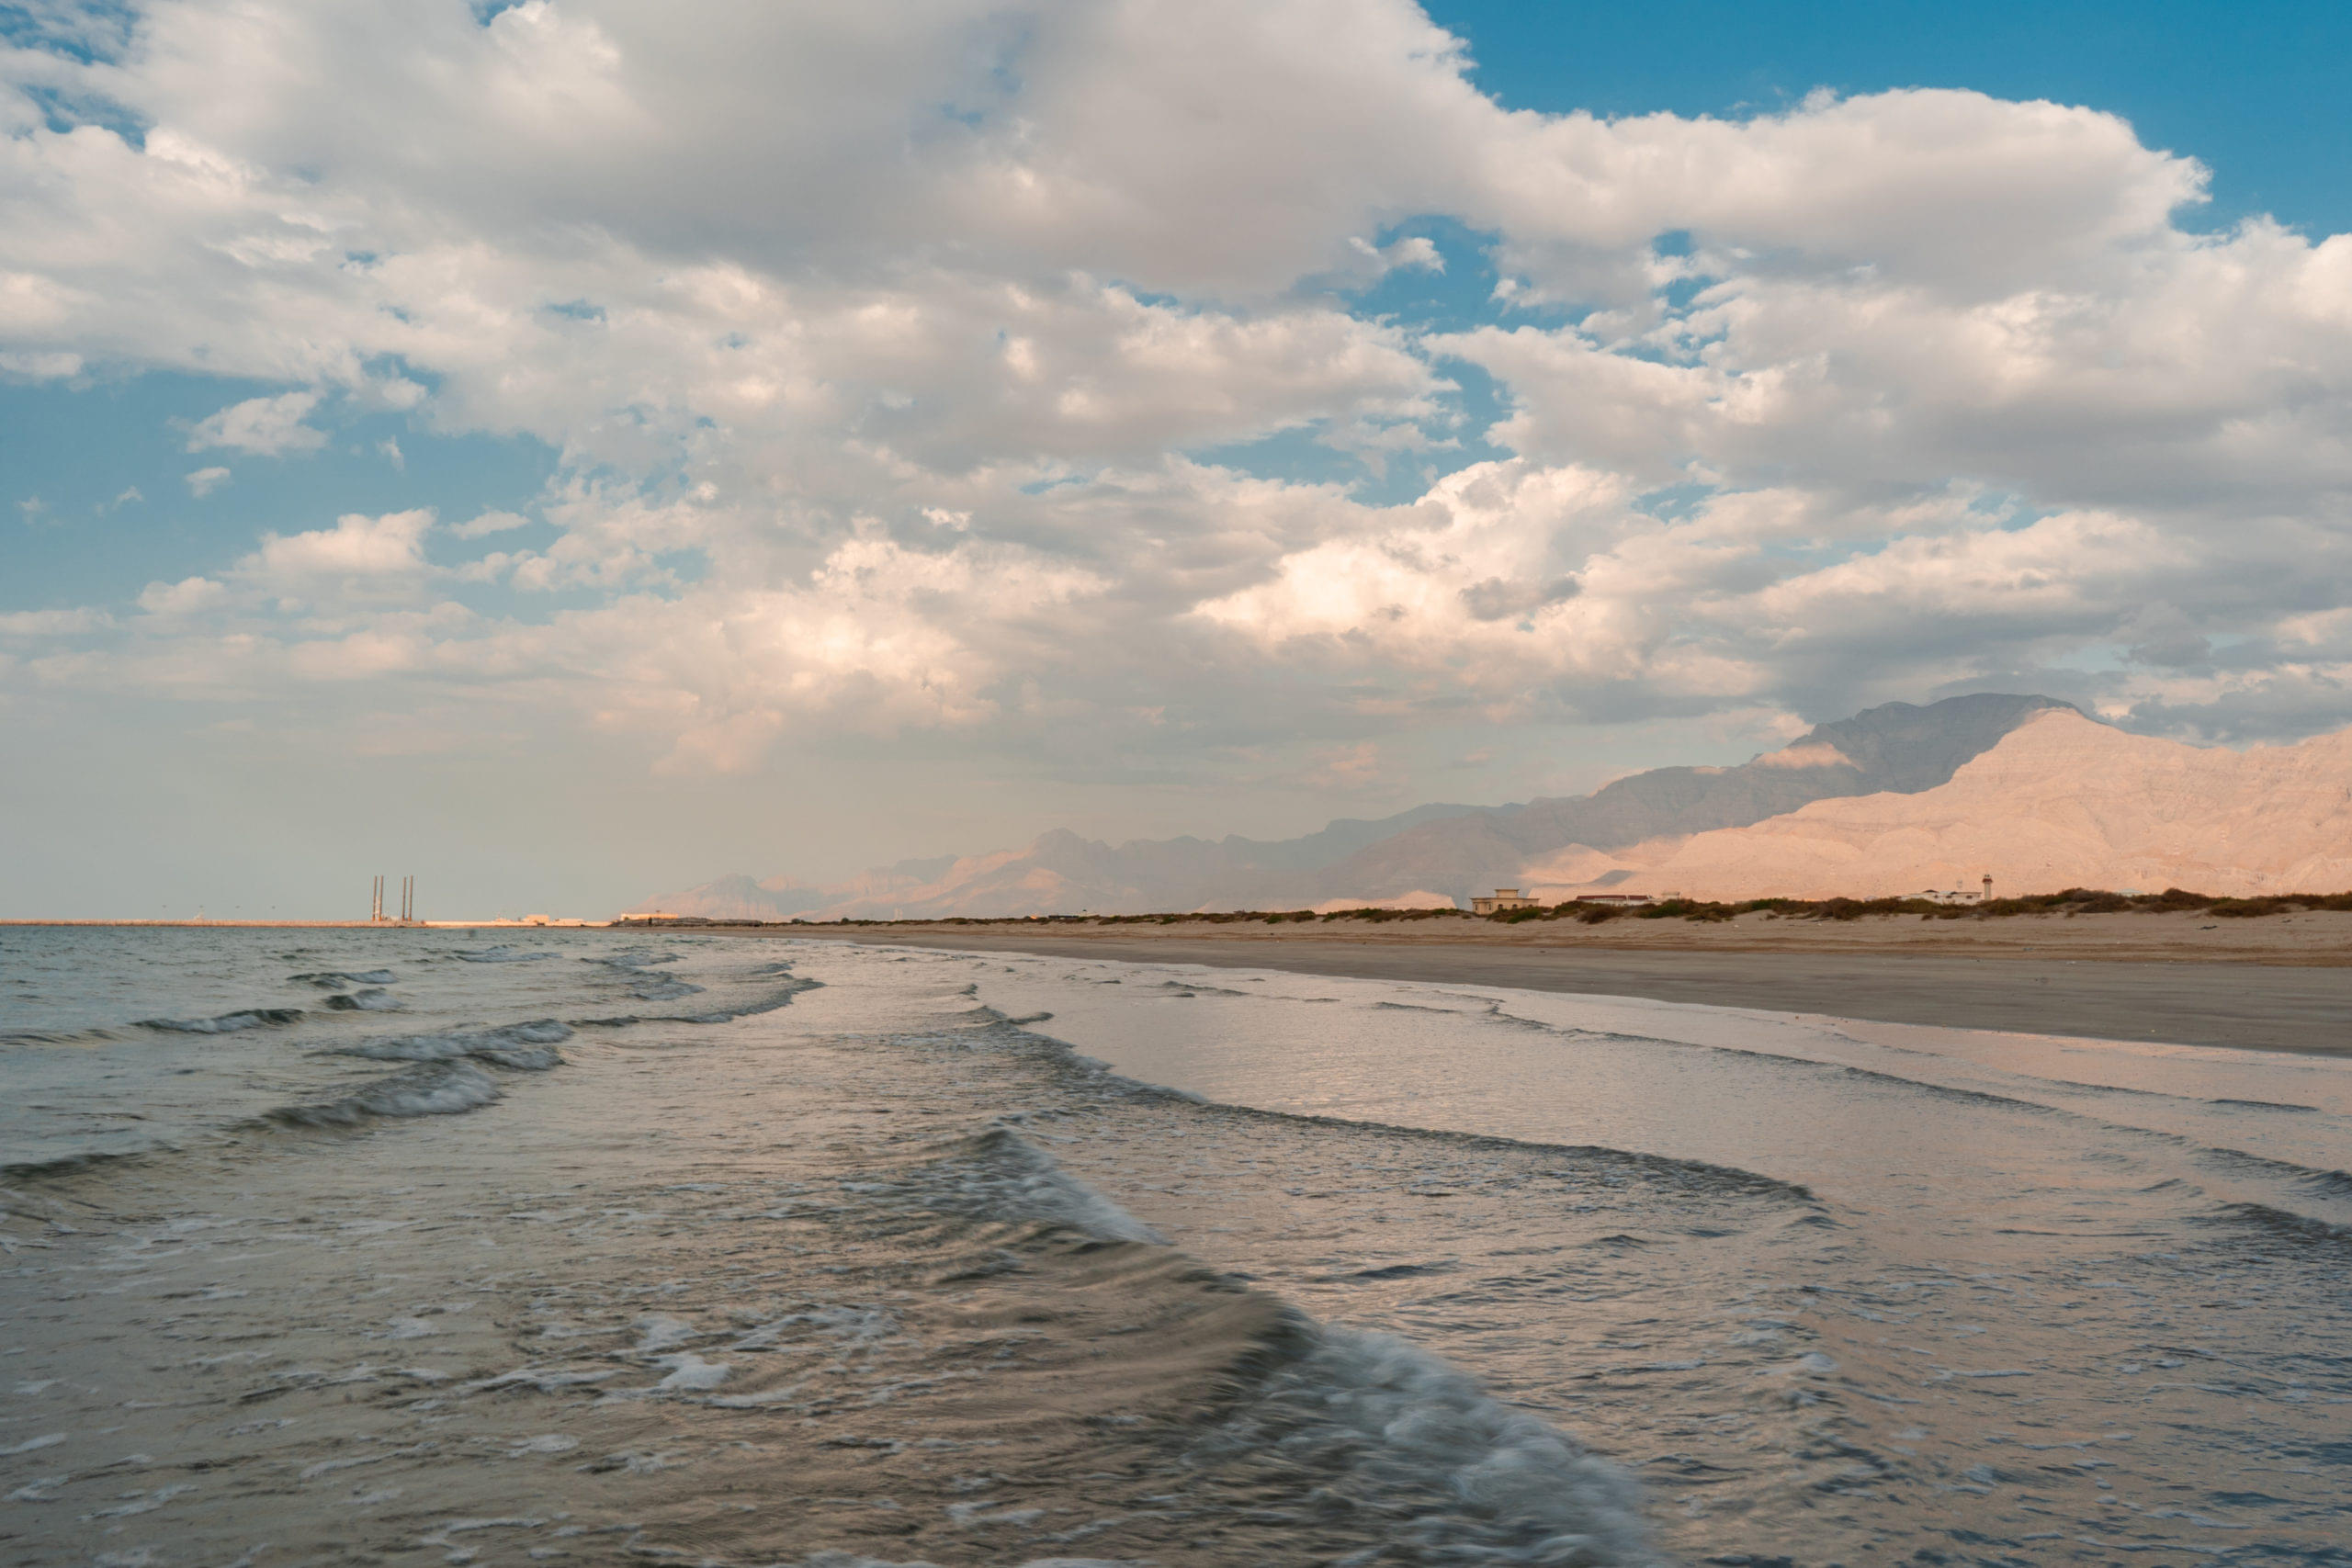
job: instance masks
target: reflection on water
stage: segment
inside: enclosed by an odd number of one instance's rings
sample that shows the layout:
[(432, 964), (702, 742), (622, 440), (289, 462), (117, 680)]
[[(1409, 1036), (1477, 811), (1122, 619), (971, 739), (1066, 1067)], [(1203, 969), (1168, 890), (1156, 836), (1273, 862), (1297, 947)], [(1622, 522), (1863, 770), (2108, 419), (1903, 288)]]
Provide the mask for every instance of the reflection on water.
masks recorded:
[[(2330, 1059), (2053, 1040), (1499, 990), (1028, 959), (988, 959), (980, 995), (1124, 1075), (1230, 1104), (1323, 1120), (1265, 1140), (1255, 1178), (1200, 1201), (1184, 1186), (1129, 1192), (1134, 1153), (1106, 1156), (1098, 1177), (1184, 1247), (1240, 1268), (1327, 1317), (1404, 1332), (1637, 1468), (1672, 1545), (1694, 1556), (1745, 1551), (1810, 1561), (1890, 1562), (1927, 1549), (1978, 1561), (2109, 1562), (2109, 1553), (2259, 1552), (2270, 1561), (2341, 1562), (2352, 1535), (2352, 1340), (2342, 1286), (2352, 1244), (2352, 1064)], [(1664, 1156), (1785, 1182), (1814, 1201), (1771, 1223), (1718, 1194), (1699, 1206), (1629, 1183), (1604, 1237), (1586, 1235), (1574, 1205), (1491, 1174), (1430, 1193), (1351, 1165), (1276, 1173), (1273, 1149), (1366, 1123)]]

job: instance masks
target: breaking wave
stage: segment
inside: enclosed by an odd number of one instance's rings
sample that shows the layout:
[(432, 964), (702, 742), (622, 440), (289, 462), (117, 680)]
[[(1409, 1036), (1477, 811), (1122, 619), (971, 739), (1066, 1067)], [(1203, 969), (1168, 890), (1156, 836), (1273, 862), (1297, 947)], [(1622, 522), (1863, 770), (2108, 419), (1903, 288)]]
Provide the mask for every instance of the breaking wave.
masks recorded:
[[(1260, 1496), (1258, 1517), (1270, 1518), (1264, 1494), (1286, 1495), (1299, 1524), (1376, 1522), (1382, 1538), (1407, 1561), (1587, 1568), (1652, 1562), (1634, 1479), (1544, 1422), (1497, 1402), (1474, 1379), (1399, 1338), (1320, 1324), (1279, 1303), (1272, 1331), (1237, 1347), (1216, 1414), (1189, 1438), (1188, 1460), (1227, 1487)], [(1047, 1152), (1000, 1123), (893, 1179), (842, 1184), (869, 1198), (980, 1222), (1059, 1225), (1102, 1243), (1165, 1247), (1158, 1233), (1060, 1168)]]
[(951, 1153), (914, 1169), (895, 1182), (859, 1185), (868, 1192), (889, 1195), (934, 1212), (986, 1220), (1064, 1225), (1101, 1240), (1160, 1244), (1165, 1238), (1081, 1182), (1065, 1174), (1047, 1154), (1007, 1126), (997, 1125), (961, 1142)]
[(1342, 1513), (1361, 1524), (1377, 1519), (1385, 1547), (1410, 1561), (1588, 1568), (1653, 1562), (1634, 1480), (1548, 1424), (1492, 1399), (1472, 1378), (1397, 1337), (1321, 1325), (1295, 1315), (1252, 1384), (1242, 1389), (1230, 1413), (1193, 1445), (1194, 1460), (1282, 1482), (1300, 1501), (1260, 1515), (1309, 1525)]
[(545, 1070), (561, 1065), (564, 1059), (553, 1047), (572, 1036), (573, 1029), (556, 1020), (545, 1019), (486, 1031), (444, 1032), (390, 1037), (334, 1048), (324, 1054), (348, 1055), (376, 1060), (439, 1063), (472, 1058), (520, 1070)]
[(244, 1010), (204, 1019), (153, 1019), (138, 1021), (137, 1027), (162, 1032), (209, 1034), (231, 1033), (255, 1028), (294, 1023), (304, 1016), (304, 1010), (297, 1008), (257, 1008)]
[(371, 1118), (399, 1118), (454, 1114), (471, 1111), (503, 1098), (503, 1092), (489, 1074), (469, 1061), (428, 1063), (383, 1078), (356, 1091), (328, 1101), (277, 1107), (264, 1114), (266, 1120), (286, 1124), (308, 1126), (353, 1126)]
[(2248, 1227), (2271, 1237), (2301, 1244), (2337, 1245), (2352, 1244), (2352, 1228), (2252, 1201), (2225, 1204), (2221, 1213), (2210, 1222)]

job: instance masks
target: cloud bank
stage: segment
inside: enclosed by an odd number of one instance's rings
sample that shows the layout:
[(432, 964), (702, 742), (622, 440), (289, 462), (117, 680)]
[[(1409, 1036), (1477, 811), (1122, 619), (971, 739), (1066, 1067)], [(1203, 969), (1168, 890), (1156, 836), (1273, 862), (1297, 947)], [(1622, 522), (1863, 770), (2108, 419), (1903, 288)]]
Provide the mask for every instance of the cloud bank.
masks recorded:
[[(637, 746), (659, 770), (759, 771), (785, 750), (944, 733), (972, 748), (1216, 759), (1278, 743), (1347, 749), (1418, 727), (1843, 711), (1984, 685), (2057, 691), (2138, 728), (2224, 739), (2297, 735), (2352, 719), (2352, 237), (2195, 227), (2206, 172), (2097, 109), (1938, 90), (1831, 97), (1741, 119), (1506, 112), (1468, 84), (1464, 47), (1402, 0), (801, 6), (537, 0), (492, 9), (448, 0), (170, 0), (125, 9), (39, 11), (0, 62), (0, 368), (23, 380), (177, 371), (266, 383), (187, 429), (187, 451), (299, 463), (340, 410), (402, 411), (421, 435), (532, 436), (562, 455), (531, 515), (331, 514), (124, 603), (9, 625), (0, 687), (15, 702), (107, 692), (269, 701), (364, 684), (377, 705), (509, 705)], [(1492, 273), (1473, 322), (1372, 305)], [(199, 496), (230, 479), (219, 460), (187, 475)]]

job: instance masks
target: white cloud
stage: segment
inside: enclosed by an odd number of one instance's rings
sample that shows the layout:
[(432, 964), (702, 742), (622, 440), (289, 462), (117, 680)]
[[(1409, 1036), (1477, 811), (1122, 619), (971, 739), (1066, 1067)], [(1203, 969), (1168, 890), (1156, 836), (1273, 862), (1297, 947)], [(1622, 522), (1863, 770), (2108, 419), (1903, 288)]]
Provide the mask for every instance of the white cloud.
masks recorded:
[[(1367, 727), (1823, 710), (1978, 682), (2050, 680), (2166, 724), (2317, 724), (2351, 649), (2333, 628), (2352, 593), (2352, 238), (2309, 239), (2258, 220), (2221, 235), (2186, 230), (2208, 175), (2095, 109), (1934, 90), (1826, 97), (1747, 119), (1507, 113), (1474, 91), (1453, 42), (1403, 0), (1146, 1), (1114, 6), (707, 7), (693, 28), (636, 0), (511, 6), (484, 23), (463, 3), (163, 0), (144, 10), (136, 50), (0, 63), (0, 73), (112, 100), (149, 132), (51, 129), (19, 92), (0, 165), (0, 367), (20, 375), (170, 367), (299, 389), (224, 407), (190, 431), (190, 450), (315, 451), (326, 399), (413, 422), (385, 456), (444, 434), (533, 434), (562, 456), (545, 496), (441, 530), (460, 541), (548, 526), (460, 569), (430, 562), (430, 516), (399, 512), (224, 549), (209, 576), (142, 596), (158, 626), (125, 631), (115, 679), (186, 626), (174, 679), (251, 692), (328, 678), (561, 709), (686, 768), (750, 769), (773, 749), (842, 735), (956, 733), (1016, 750), (1044, 733), (1199, 750), (1283, 738), (1351, 758)], [(1492, 235), (1513, 299), (1564, 307), (1434, 336), (1350, 311), (1345, 287), (1442, 271), (1439, 248), (1399, 227), (1427, 214)], [(1399, 503), (1204, 465), (1196, 454), (1283, 436), (1401, 476), (1466, 446), (1484, 457)], [(1468, 365), (1495, 379), (1506, 410), (1492, 430), (1472, 429), (1450, 378)]]
[[(83, 359), (72, 353), (0, 351), (0, 371), (34, 379), (61, 379), (77, 375), (83, 368)], [(28, 291), (38, 287), (38, 280), (0, 277), (0, 290), (21, 289)]]
[(413, 510), (374, 517), (346, 513), (331, 528), (287, 536), (265, 535), (260, 548), (239, 564), (237, 576), (270, 592), (306, 598), (332, 587), (346, 594), (366, 595), (413, 587), (435, 571), (424, 555), (423, 543), (435, 520), (430, 511)]
[(302, 423), (322, 400), (319, 392), (304, 390), (243, 400), (216, 412), (192, 427), (186, 449), (190, 452), (226, 447), (261, 456), (280, 456), (288, 452), (315, 450), (325, 445), (325, 434)]
[(514, 513), (493, 510), (485, 512), (464, 523), (452, 525), (447, 531), (453, 536), (462, 539), (478, 538), (530, 525), (531, 519)]

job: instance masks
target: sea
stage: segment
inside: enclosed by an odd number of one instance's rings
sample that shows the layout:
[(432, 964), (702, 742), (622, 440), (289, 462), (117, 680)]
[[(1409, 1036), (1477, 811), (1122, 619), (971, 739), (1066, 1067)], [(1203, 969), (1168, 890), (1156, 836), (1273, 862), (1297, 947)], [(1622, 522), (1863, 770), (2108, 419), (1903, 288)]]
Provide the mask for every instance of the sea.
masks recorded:
[(1088, 1564), (2352, 1565), (2352, 1059), (1990, 1032), (1476, 987), (662, 931), (10, 927), (0, 944), (0, 1558), (12, 1564), (603, 1563), (1079, 1568)]

